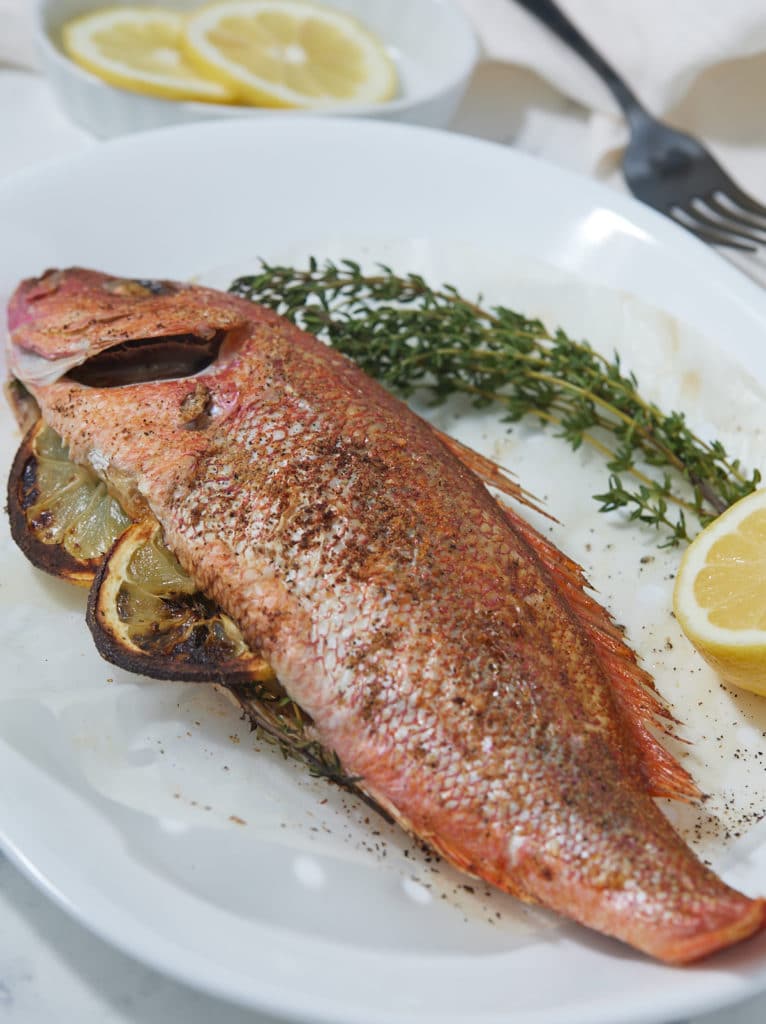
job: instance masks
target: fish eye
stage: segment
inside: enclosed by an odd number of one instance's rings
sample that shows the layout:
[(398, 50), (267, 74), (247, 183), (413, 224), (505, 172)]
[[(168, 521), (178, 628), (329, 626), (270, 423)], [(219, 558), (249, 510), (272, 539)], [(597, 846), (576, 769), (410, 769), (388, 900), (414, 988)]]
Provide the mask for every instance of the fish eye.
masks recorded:
[(128, 340), (117, 344), (95, 355), (69, 371), (67, 378), (85, 386), (96, 388), (108, 388), (195, 376), (214, 362), (226, 337), (227, 331), (219, 330), (206, 337), (184, 334)]

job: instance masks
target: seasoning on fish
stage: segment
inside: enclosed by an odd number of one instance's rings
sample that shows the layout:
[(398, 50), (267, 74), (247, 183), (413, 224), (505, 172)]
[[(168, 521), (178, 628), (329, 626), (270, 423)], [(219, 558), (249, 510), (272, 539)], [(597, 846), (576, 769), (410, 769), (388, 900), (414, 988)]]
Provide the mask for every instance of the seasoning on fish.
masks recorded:
[(694, 857), (653, 802), (653, 795), (689, 799), (698, 794), (693, 781), (653, 736), (651, 727), (671, 718), (605, 611), (586, 592), (579, 568), (491, 495), (482, 480), (494, 475), (486, 461), (451, 443), (344, 358), (277, 315), (233, 296), (171, 282), (131, 282), (75, 268), (23, 282), (9, 304), (10, 366), (76, 460), (94, 469), (133, 517), (155, 516), (180, 564), (237, 624), (248, 644), (263, 653), (290, 697), (310, 715), (320, 741), (373, 799), (455, 865), (529, 902), (540, 903), (670, 963), (689, 962), (753, 934), (764, 925), (765, 903), (734, 891)]

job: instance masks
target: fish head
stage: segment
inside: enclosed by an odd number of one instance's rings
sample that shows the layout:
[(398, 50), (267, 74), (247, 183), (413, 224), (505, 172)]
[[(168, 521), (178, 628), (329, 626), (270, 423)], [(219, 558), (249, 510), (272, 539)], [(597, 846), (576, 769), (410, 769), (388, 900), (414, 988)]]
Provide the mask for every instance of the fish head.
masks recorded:
[(117, 277), (81, 268), (47, 271), (39, 277), (24, 280), (15, 291), (8, 306), (8, 359), (11, 373), (29, 388), (50, 385), (67, 374), (95, 387), (192, 375), (214, 360), (229, 332), (242, 324), (242, 314), (235, 300), (196, 286), (161, 280)]

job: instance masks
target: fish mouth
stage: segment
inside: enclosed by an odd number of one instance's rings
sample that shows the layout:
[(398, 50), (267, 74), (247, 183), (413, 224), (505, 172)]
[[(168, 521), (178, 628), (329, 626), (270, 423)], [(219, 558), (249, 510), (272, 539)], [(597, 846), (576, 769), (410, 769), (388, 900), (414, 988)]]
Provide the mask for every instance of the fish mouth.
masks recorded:
[[(118, 339), (93, 346), (77, 345), (71, 352), (51, 359), (31, 350), (11, 346), (9, 363), (12, 375), (32, 389), (65, 380), (93, 388), (109, 388), (193, 377), (220, 360), (219, 356), (233, 355), (239, 346), (239, 332), (227, 326), (212, 327), (157, 336)], [(89, 355), (82, 349), (95, 346), (95, 351)]]
[(70, 369), (64, 378), (88, 387), (99, 388), (112, 388), (135, 384), (185, 378), (195, 376), (217, 360), (220, 351), (229, 331), (217, 330), (207, 337), (189, 333), (136, 339), (121, 342), (103, 350)]

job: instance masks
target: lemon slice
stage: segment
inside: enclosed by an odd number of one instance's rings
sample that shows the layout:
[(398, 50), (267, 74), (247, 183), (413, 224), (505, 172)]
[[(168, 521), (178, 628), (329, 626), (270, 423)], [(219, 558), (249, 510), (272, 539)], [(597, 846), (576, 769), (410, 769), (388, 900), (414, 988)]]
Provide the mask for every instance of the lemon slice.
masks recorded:
[(131, 522), (100, 480), (89, 470), (70, 461), (68, 450), (59, 436), (40, 419), (26, 436), (18, 451), (10, 474), (8, 488), (8, 506), (12, 537), (33, 564), (51, 574), (83, 586), (90, 586), (106, 553)]
[(692, 543), (685, 554), (678, 572), (674, 595), (674, 610), (681, 627), (702, 655), (717, 671), (725, 681), (759, 694), (766, 695), (766, 490), (760, 490), (740, 500), (705, 529)]
[(231, 102), (236, 96), (227, 85), (203, 75), (187, 59), (182, 48), (184, 17), (179, 14), (154, 8), (130, 6), (105, 9), (67, 22), (62, 29), (62, 40), (65, 51), (79, 65), (114, 86), (167, 99)]
[[(275, 677), (271, 667), (260, 654), (249, 649), (235, 623), (210, 599), (201, 593), (164, 544), (159, 523), (149, 518), (129, 527), (113, 547), (92, 587), (88, 609), (88, 623), (99, 651), (104, 658), (128, 670), (156, 678), (192, 681), (217, 681), (223, 684), (275, 683)], [(285, 696), (281, 688), (276, 696)]]
[(325, 108), (337, 105), (378, 103), (389, 99), (396, 91), (396, 72), (380, 41), (354, 19), (338, 11), (303, 0), (222, 0), (192, 13), (186, 24), (185, 41), (187, 55), (201, 71), (224, 81), (250, 102), (271, 107)]
[(287, 695), (264, 656), (248, 646), (234, 621), (198, 589), (165, 544), (159, 523), (148, 518), (129, 527), (115, 543), (97, 575), (89, 596), (87, 622), (101, 656), (126, 670), (159, 679), (217, 683), (261, 734), (279, 744), (284, 752), (305, 762), (314, 773), (328, 776), (340, 784), (351, 786), (335, 755), (321, 747), (311, 730), (311, 720)]

